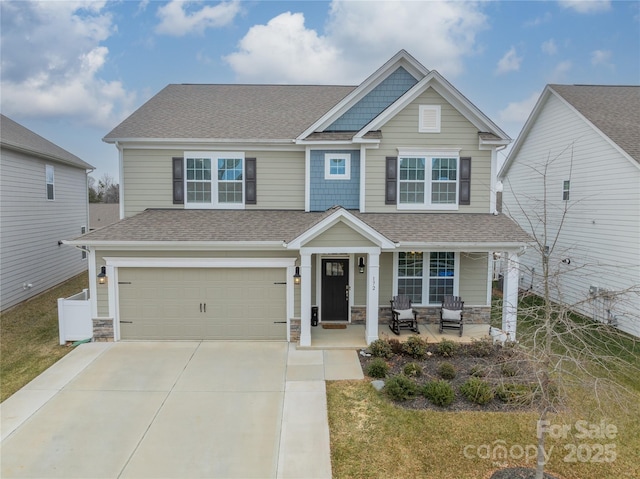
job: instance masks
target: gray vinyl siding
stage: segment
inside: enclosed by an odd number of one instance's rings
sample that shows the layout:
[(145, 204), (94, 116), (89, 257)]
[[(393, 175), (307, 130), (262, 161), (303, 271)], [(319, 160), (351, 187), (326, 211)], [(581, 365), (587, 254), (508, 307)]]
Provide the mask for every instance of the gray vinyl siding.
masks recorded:
[[(430, 87), (414, 101), (382, 127), (382, 139), (379, 149), (367, 150), (366, 163), (366, 212), (389, 212), (396, 211), (396, 205), (385, 205), (385, 157), (398, 157), (398, 148), (413, 148), (418, 147), (426, 149), (451, 148), (460, 148), (460, 157), (472, 157), (471, 170), (471, 200), (469, 206), (460, 206), (457, 211), (461, 213), (488, 213), (490, 208), (491, 160), (491, 151), (479, 150), (478, 129)], [(441, 133), (418, 133), (419, 105), (428, 105), (441, 105)]]
[(475, 305), (476, 306), (487, 305), (488, 257), (488, 253), (462, 253), (459, 255), (460, 261), (459, 295), (463, 298), (467, 306)]
[[(640, 169), (637, 163), (626, 158), (567, 106), (552, 94), (541, 110), (509, 169), (504, 183), (503, 210), (513, 218), (529, 233), (535, 233), (543, 247), (542, 228), (543, 202), (544, 178), (534, 170), (542, 171), (547, 162), (549, 167), (546, 175), (548, 244), (552, 244), (552, 238), (559, 232), (557, 244), (551, 254), (550, 261), (553, 299), (566, 304), (589, 317), (593, 317), (594, 304), (589, 295), (589, 287), (594, 286), (620, 293), (633, 288), (640, 289)], [(618, 295), (612, 305), (612, 312), (618, 316), (620, 328), (640, 337), (640, 297), (637, 292)], [(523, 280), (520, 287), (540, 292), (541, 256), (539, 247), (532, 245), (521, 258)], [(563, 180), (571, 180), (570, 199), (565, 203), (562, 199)], [(559, 227), (564, 206), (568, 207), (563, 227)], [(516, 203), (525, 203), (524, 212)], [(570, 259), (570, 264), (562, 263), (563, 259)], [(534, 230), (528, 225), (533, 222)]]
[[(88, 233), (88, 210), (87, 177), (85, 170), (53, 161), (47, 161), (3, 148), (0, 152), (1, 161), (0, 190), (0, 231), (1, 245), (0, 250), (1, 306), (2, 310), (17, 304), (58, 284), (86, 270), (87, 260), (83, 260), (81, 252), (74, 247), (57, 244), (60, 240), (73, 239), (81, 235), (81, 227), (86, 225)], [(54, 166), (54, 200), (47, 200), (45, 174), (46, 165)], [(23, 289), (23, 283), (32, 284), (33, 288)]]
[[(183, 157), (184, 150), (123, 149), (123, 194), (126, 218), (141, 212), (148, 208), (174, 208), (183, 209), (184, 205), (173, 205), (173, 196), (172, 157)], [(246, 205), (246, 209), (281, 209), (304, 210), (305, 163), (303, 151), (280, 152), (276, 151), (245, 151), (245, 157), (257, 157), (256, 167), (257, 171), (257, 205)], [(213, 147), (209, 149), (198, 148), (202, 151), (221, 151)]]

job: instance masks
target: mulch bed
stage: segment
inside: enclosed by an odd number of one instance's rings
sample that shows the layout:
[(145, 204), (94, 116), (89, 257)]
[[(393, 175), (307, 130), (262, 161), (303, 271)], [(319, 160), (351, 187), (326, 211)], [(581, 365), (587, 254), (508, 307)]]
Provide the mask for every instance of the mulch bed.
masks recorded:
[[(393, 401), (399, 406), (410, 409), (427, 409), (443, 411), (482, 411), (486, 412), (513, 411), (524, 411), (532, 409), (531, 405), (513, 404), (504, 402), (496, 397), (485, 405), (479, 405), (466, 400), (459, 391), (459, 387), (472, 376), (473, 369), (481, 367), (486, 374), (481, 379), (486, 381), (495, 387), (504, 383), (535, 384), (535, 377), (531, 365), (522, 352), (515, 347), (503, 347), (499, 345), (488, 346), (482, 349), (489, 355), (481, 356), (473, 355), (478, 352), (472, 345), (458, 344), (457, 350), (452, 357), (444, 357), (438, 353), (438, 345), (429, 343), (427, 347), (427, 356), (423, 359), (417, 359), (402, 353), (397, 353), (386, 361), (390, 368), (387, 378), (397, 374), (402, 374), (404, 366), (411, 362), (417, 363), (421, 368), (422, 372), (421, 376), (411, 378), (421, 386), (431, 380), (441, 380), (438, 369), (442, 363), (447, 362), (453, 365), (457, 373), (455, 377), (449, 381), (455, 392), (455, 399), (451, 405), (444, 407), (440, 407), (433, 404), (423, 396), (419, 394), (416, 398), (403, 401)], [(362, 368), (366, 375), (368, 364), (375, 358), (359, 355)]]

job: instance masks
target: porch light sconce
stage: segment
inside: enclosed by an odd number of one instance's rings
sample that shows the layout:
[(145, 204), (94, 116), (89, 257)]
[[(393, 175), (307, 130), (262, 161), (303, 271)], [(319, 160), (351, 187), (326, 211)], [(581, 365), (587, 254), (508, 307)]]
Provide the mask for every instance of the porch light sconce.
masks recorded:
[(293, 276), (294, 280), (294, 285), (300, 285), (301, 283), (300, 267), (298, 266), (295, 267), (295, 272)]
[(107, 279), (106, 268), (107, 267), (103, 266), (102, 265), (100, 273), (97, 276), (99, 285), (100, 284), (105, 284)]
[(359, 273), (364, 273), (365, 269), (365, 266), (364, 257), (359, 257), (358, 268), (359, 266)]

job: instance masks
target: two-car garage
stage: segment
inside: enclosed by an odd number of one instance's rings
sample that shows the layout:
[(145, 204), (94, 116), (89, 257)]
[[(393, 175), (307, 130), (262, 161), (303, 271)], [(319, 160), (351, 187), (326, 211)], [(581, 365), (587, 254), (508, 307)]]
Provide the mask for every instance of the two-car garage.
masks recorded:
[(120, 340), (287, 340), (287, 267), (281, 267), (178, 267), (144, 267), (118, 267), (117, 272), (117, 286), (113, 285), (110, 289), (117, 287), (117, 303)]

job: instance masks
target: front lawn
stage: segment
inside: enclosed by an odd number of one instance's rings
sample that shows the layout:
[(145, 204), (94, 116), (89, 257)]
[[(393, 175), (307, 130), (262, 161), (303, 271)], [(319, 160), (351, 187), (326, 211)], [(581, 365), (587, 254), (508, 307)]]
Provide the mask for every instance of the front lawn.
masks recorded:
[(59, 345), (57, 306), (57, 299), (73, 295), (88, 287), (88, 277), (85, 272), (1, 314), (0, 323), (0, 401), (3, 401), (25, 385), (69, 352), (71, 348)]

